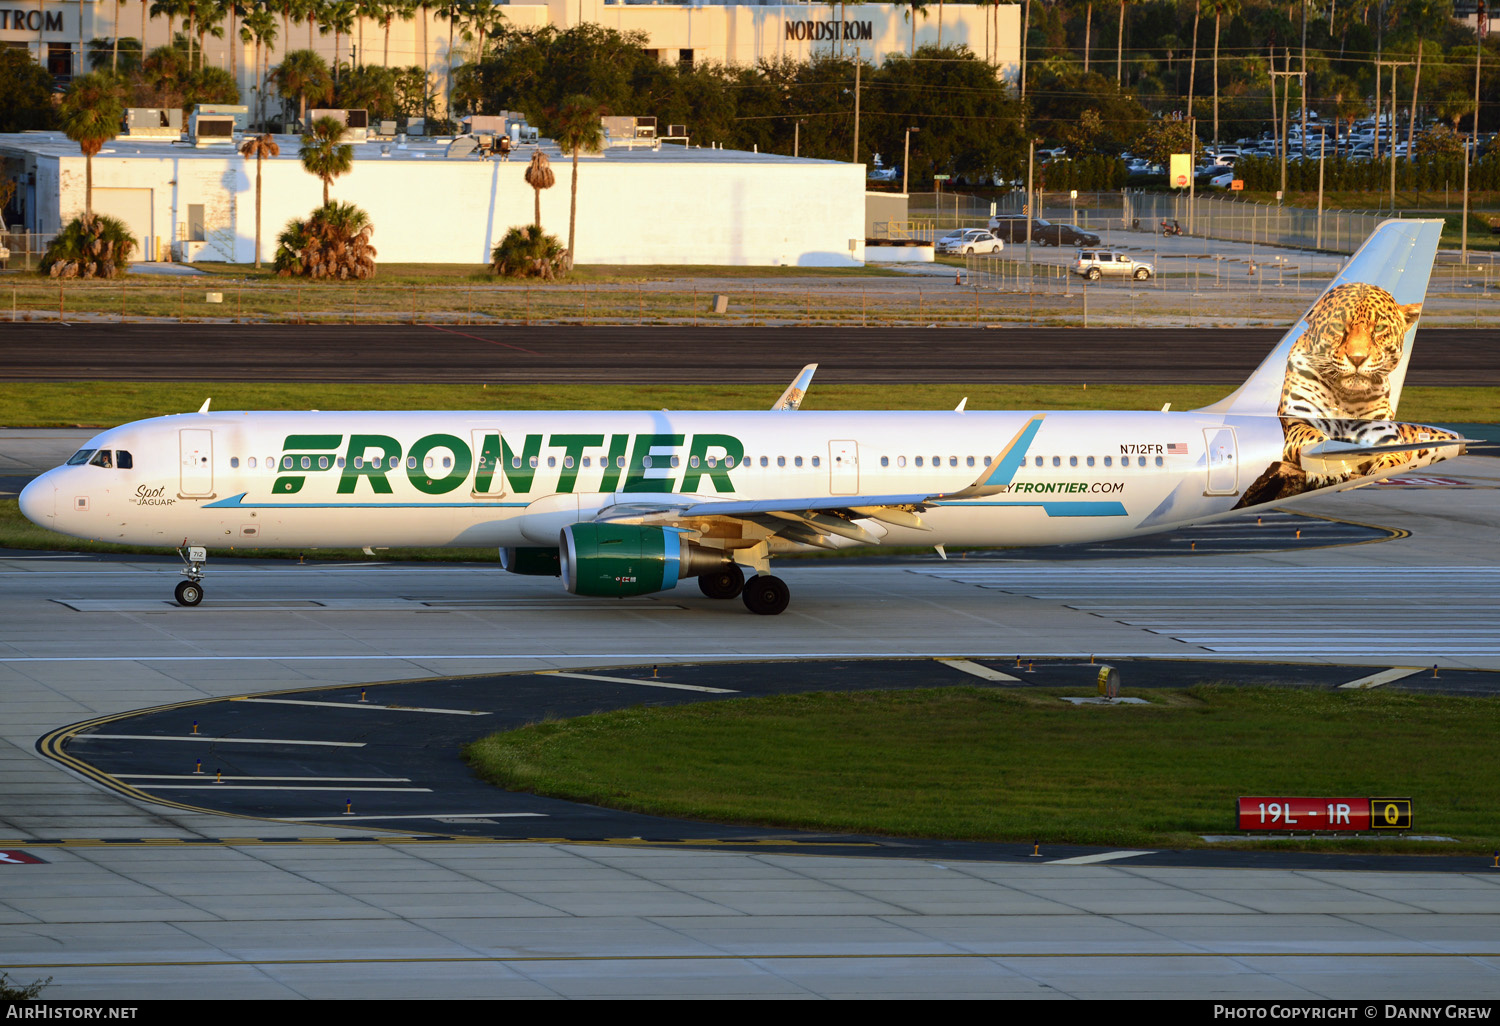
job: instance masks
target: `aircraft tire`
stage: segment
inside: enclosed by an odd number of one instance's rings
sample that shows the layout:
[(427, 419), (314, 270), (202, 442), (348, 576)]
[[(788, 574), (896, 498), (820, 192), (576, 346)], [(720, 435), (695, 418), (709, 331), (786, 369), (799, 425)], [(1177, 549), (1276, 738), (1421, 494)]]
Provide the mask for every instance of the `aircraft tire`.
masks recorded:
[(786, 609), (789, 603), (789, 589), (781, 579), (767, 574), (759, 574), (749, 579), (744, 588), (742, 598), (747, 609), (759, 615), (778, 615)]
[(705, 596), (712, 599), (731, 599), (741, 594), (745, 583), (743, 571), (736, 564), (727, 564), (716, 571), (698, 576), (698, 586)]
[(194, 581), (184, 580), (177, 585), (175, 591), (175, 598), (179, 605), (186, 607), (196, 607), (203, 599), (203, 590), (201, 585)]

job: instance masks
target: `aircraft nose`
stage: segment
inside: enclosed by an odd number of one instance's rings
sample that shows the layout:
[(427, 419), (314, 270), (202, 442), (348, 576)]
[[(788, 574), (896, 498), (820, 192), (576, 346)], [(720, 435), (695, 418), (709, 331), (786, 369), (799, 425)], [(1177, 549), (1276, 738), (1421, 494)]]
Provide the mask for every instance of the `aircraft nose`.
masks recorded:
[(19, 507), (25, 517), (38, 526), (50, 527), (56, 512), (56, 486), (51, 473), (36, 478), (25, 486), (18, 497)]

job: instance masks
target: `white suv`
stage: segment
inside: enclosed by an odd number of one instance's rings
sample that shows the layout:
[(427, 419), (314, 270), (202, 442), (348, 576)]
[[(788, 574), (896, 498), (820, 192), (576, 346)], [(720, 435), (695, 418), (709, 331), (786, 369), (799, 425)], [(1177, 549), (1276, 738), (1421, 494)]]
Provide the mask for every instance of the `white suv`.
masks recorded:
[(1071, 272), (1092, 280), (1097, 280), (1106, 275), (1131, 277), (1138, 280), (1150, 279), (1154, 274), (1154, 267), (1148, 263), (1135, 261), (1127, 255), (1107, 251), (1090, 249), (1078, 251), (1075, 260), (1070, 266)]

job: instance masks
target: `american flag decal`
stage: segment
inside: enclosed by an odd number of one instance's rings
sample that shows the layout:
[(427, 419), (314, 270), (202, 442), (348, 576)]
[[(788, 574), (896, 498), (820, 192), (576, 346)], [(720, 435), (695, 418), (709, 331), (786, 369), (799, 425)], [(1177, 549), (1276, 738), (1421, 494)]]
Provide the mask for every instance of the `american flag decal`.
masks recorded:
[(1185, 455), (1189, 452), (1186, 443), (1178, 442), (1167, 443), (1166, 452), (1170, 455)]

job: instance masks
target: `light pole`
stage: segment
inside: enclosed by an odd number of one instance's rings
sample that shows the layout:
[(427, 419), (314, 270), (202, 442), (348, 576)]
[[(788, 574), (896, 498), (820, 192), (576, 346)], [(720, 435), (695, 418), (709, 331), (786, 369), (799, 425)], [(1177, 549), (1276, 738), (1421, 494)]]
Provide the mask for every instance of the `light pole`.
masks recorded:
[(908, 195), (909, 173), (910, 135), (914, 132), (918, 132), (921, 130), (916, 127), (909, 127), (905, 133), (904, 153), (903, 162), (903, 193)]

